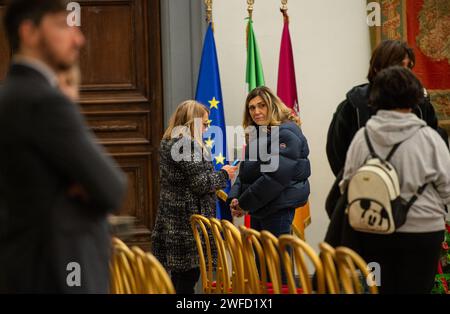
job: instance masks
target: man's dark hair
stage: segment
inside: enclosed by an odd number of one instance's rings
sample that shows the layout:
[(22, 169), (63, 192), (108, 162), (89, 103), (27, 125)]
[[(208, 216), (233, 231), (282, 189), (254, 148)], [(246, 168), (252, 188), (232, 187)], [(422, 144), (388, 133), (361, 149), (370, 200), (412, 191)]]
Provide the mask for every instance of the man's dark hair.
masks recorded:
[(401, 65), (406, 56), (411, 60), (408, 66), (411, 70), (415, 64), (415, 55), (412, 48), (408, 46), (406, 42), (395, 40), (385, 40), (378, 45), (374, 51), (371, 58), (370, 62), (370, 66), (368, 76), (369, 83), (373, 83), (374, 79), (378, 72), (388, 67), (397, 65)]
[(377, 110), (386, 110), (414, 108), (423, 101), (424, 95), (424, 90), (421, 83), (411, 70), (400, 66), (393, 66), (379, 72), (375, 78), (371, 88), (369, 99), (369, 104)]
[(8, 0), (4, 20), (4, 25), (9, 42), (13, 52), (17, 52), (20, 47), (19, 28), (22, 23), (26, 20), (30, 20), (37, 26), (39, 25), (46, 14), (64, 11), (67, 9), (68, 0)]

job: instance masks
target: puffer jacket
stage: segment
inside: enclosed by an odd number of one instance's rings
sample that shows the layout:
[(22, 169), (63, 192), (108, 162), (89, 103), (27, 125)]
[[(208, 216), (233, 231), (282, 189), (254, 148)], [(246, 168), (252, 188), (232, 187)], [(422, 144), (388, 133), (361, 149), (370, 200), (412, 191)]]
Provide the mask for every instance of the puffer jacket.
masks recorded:
[[(227, 202), (229, 205), (234, 198), (238, 199), (240, 208), (249, 212), (252, 217), (263, 218), (280, 210), (288, 208), (295, 208), (305, 204), (307, 202), (310, 192), (310, 188), (308, 178), (311, 174), (310, 163), (308, 159), (309, 151), (307, 141), (299, 127), (294, 123), (289, 121), (280, 125), (279, 129), (279, 147), (276, 147), (275, 151), (270, 151), (271, 143), (271, 135), (258, 131), (255, 139), (248, 144), (246, 151), (245, 160), (241, 162), (238, 176), (230, 192)], [(249, 160), (249, 152), (252, 148), (262, 145), (267, 145), (271, 157), (279, 156), (279, 163), (276, 170), (271, 172), (261, 172), (262, 166), (271, 163), (263, 161), (258, 152), (256, 160), (253, 161)]]

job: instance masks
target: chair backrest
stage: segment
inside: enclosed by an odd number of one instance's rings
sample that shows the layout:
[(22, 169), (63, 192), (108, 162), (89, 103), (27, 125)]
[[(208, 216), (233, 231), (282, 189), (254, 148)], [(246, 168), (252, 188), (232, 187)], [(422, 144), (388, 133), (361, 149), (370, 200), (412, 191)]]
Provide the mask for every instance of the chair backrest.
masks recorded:
[[(203, 216), (195, 214), (191, 216), (190, 220), (193, 233), (196, 244), (197, 249), (199, 256), (199, 261), (203, 292), (208, 294), (212, 292), (213, 272), (212, 255), (211, 244), (208, 232), (208, 230), (212, 231), (211, 226), (209, 219)], [(205, 255), (204, 248), (202, 244), (202, 237), (206, 247), (206, 260)]]
[(238, 228), (233, 225), (234, 224), (227, 220), (223, 220), (221, 221), (224, 234), (225, 242), (231, 257), (232, 265), (232, 290), (234, 294), (241, 294), (245, 293), (246, 287), (246, 282), (248, 285), (248, 277), (244, 267), (243, 246), (242, 241), (241, 234)]
[(320, 252), (321, 250), (320, 257), (323, 265), (325, 277), (326, 284), (328, 293), (333, 294), (340, 294), (340, 289), (338, 277), (335, 260), (335, 249), (327, 243), (323, 242), (319, 244)]
[(138, 247), (129, 248), (126, 244), (117, 238), (113, 238), (113, 252), (110, 264), (111, 276), (111, 293), (118, 294), (171, 294), (175, 293), (173, 285), (168, 274), (158, 260), (151, 253), (145, 253)]
[(211, 218), (209, 219), (215, 244), (217, 249), (217, 259), (216, 282), (216, 286), (215, 293), (229, 294), (231, 287), (230, 275), (229, 270), (230, 269), (227, 258), (227, 250), (223, 236), (223, 230), (221, 222), (215, 218)]
[(122, 294), (132, 294), (137, 293), (135, 267), (134, 268), (135, 260), (135, 256), (125, 243), (117, 238), (113, 238), (113, 251), (112, 257), (110, 262), (111, 278), (111, 293)]
[[(337, 266), (342, 286), (344, 293), (351, 294), (360, 294), (364, 293), (363, 286), (361, 280), (366, 281), (368, 285), (369, 291), (372, 294), (378, 294), (378, 289), (371, 275), (368, 270), (367, 264), (360, 255), (351, 249), (346, 247), (337, 247), (335, 250), (335, 254)], [(358, 271), (358, 270), (362, 273), (362, 279)]]
[(279, 249), (282, 257), (284, 268), (288, 282), (289, 293), (293, 294), (297, 294), (297, 287), (295, 281), (295, 277), (293, 273), (292, 260), (288, 250), (290, 249), (294, 258), (295, 268), (298, 272), (300, 283), (299, 287), (301, 287), (304, 294), (309, 294), (313, 293), (312, 283), (310, 277), (306, 260), (305, 255), (309, 258), (315, 268), (317, 281), (317, 293), (321, 294), (325, 293), (325, 288), (324, 273), (322, 263), (315, 251), (307, 243), (300, 239), (291, 235), (282, 235), (279, 239)]
[[(262, 244), (260, 232), (242, 225), (239, 228), (241, 232), (243, 248), (244, 265), (248, 280), (245, 293), (252, 294), (267, 294), (267, 277), (266, 258)], [(258, 259), (260, 267), (259, 266), (259, 271), (255, 260)]]
[(153, 291), (153, 282), (149, 279), (150, 277), (149, 273), (150, 271), (144, 260), (145, 258), (145, 253), (139, 248), (134, 245), (131, 249), (135, 257), (135, 265), (134, 263), (135, 270), (134, 275), (135, 273), (135, 278), (137, 293), (142, 294), (147, 294), (158, 293), (155, 291)]
[(175, 290), (172, 282), (167, 272), (155, 256), (150, 253), (146, 253), (137, 247), (133, 247), (132, 250), (136, 256), (136, 262), (135, 266), (137, 270), (136, 273), (138, 274), (136, 280), (138, 289), (138, 293), (147, 294), (175, 294)]
[(281, 268), (281, 264), (279, 252), (279, 242), (277, 238), (273, 234), (265, 230), (261, 232), (261, 240), (265, 254), (266, 258), (266, 263), (270, 279), (270, 281), (272, 284), (274, 294), (281, 294), (282, 290)]

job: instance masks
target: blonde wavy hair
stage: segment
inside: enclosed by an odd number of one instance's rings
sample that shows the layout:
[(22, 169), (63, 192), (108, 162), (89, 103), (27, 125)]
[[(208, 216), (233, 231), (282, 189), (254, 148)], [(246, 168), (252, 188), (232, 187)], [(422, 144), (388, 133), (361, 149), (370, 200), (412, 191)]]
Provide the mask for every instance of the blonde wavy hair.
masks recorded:
[(209, 109), (198, 102), (193, 100), (186, 100), (179, 104), (176, 110), (171, 117), (169, 121), (169, 124), (163, 136), (163, 140), (168, 140), (184, 136), (188, 136), (197, 141), (203, 146), (201, 127), (199, 130), (195, 130), (195, 126), (194, 123), (195, 119), (202, 119), (205, 113), (209, 114)]
[(251, 117), (249, 109), (249, 104), (251, 100), (259, 96), (263, 101), (266, 105), (268, 109), (267, 122), (267, 126), (278, 126), (287, 121), (292, 121), (300, 127), (301, 125), (301, 121), (299, 117), (289, 108), (282, 102), (280, 98), (273, 93), (272, 90), (265, 86), (261, 86), (254, 89), (248, 94), (245, 104), (245, 109), (243, 121), (243, 128), (245, 129), (250, 126), (258, 126)]

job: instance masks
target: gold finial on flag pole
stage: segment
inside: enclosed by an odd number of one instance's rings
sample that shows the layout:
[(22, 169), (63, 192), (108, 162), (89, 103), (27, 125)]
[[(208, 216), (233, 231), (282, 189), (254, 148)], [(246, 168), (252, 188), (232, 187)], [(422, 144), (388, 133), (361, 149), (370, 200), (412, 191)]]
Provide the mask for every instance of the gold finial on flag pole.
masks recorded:
[(251, 18), (252, 20), (252, 15), (254, 7), (254, 2), (256, 1), (252, 0), (247, 0), (248, 8), (247, 8), (250, 20)]
[(212, 23), (212, 0), (204, 0), (204, 1), (206, 8), (206, 22), (209, 23), (207, 24)]
[(280, 10), (282, 13), (285, 21), (289, 21), (289, 18), (287, 13), (288, 9), (288, 0), (281, 0), (281, 5)]

